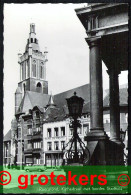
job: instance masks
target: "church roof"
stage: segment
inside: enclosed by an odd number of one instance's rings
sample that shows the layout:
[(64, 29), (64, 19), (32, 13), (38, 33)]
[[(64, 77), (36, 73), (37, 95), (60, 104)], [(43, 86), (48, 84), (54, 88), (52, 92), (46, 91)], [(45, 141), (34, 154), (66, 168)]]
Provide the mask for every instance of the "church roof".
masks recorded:
[(11, 141), (11, 128), (6, 134), (4, 137), (4, 141)]
[(89, 86), (90, 88), (89, 84), (88, 84), (75, 88), (71, 89), (67, 91), (54, 95), (54, 103), (57, 105), (61, 106), (64, 105), (62, 106), (66, 105), (66, 98), (71, 98), (69, 97), (73, 96), (74, 92), (76, 92), (76, 95), (83, 98), (84, 100), (84, 104), (88, 104), (86, 103), (90, 102), (90, 91)]
[(36, 106), (41, 107), (39, 108), (43, 108), (48, 104), (50, 96), (51, 95), (39, 93), (30, 91), (26, 91), (21, 103), (18, 110), (16, 114), (27, 112), (30, 110), (28, 109), (32, 109)]
[(15, 93), (22, 93), (20, 86), (19, 88), (18, 86)]

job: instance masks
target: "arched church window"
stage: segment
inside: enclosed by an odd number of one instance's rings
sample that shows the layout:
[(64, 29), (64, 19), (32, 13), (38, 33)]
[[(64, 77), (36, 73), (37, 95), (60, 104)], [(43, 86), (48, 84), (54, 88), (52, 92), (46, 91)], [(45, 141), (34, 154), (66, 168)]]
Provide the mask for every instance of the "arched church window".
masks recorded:
[(36, 84), (38, 85), (36, 86), (37, 90), (36, 91), (40, 93), (42, 92), (42, 86), (40, 82)]
[(24, 62), (22, 65), (22, 80), (25, 80), (26, 76), (26, 64)]
[(44, 79), (44, 65), (43, 67), (44, 63), (42, 61), (40, 64), (40, 78)]
[(32, 76), (35, 77), (36, 77), (36, 62), (37, 61), (33, 60), (32, 67)]
[(24, 82), (23, 86), (23, 90), (25, 94), (26, 88), (26, 86)]

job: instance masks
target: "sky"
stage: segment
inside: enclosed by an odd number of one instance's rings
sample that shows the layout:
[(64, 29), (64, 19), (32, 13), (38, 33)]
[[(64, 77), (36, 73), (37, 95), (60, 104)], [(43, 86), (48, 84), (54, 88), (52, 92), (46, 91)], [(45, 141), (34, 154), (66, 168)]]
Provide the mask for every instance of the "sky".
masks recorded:
[[(15, 105), (15, 99), (14, 94), (20, 80), (20, 70), (18, 62), (18, 53), (24, 53), (28, 37), (29, 37), (30, 23), (35, 23), (36, 29), (36, 36), (39, 42), (40, 49), (43, 53), (47, 47), (48, 54), (48, 61), (46, 65), (47, 72), (46, 73), (46, 78), (48, 82), (49, 89), (49, 93), (55, 94), (80, 86), (89, 83), (89, 48), (85, 40), (87, 36), (84, 28), (77, 16), (74, 9), (77, 8), (81, 8), (87, 4), (18, 4), (12, 4), (4, 4), (4, 71), (4, 100), (3, 98), (4, 106), (4, 135), (11, 127), (11, 121), (14, 117)], [(103, 63), (103, 90), (109, 88), (109, 81), (108, 76), (106, 71), (106, 67)], [(120, 85), (127, 83), (127, 71), (125, 71), (120, 74), (119, 79)]]

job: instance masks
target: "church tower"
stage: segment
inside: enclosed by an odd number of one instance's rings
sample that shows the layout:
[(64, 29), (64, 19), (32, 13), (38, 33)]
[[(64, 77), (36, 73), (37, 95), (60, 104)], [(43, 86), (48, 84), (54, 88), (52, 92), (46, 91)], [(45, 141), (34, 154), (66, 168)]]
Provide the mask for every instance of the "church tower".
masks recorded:
[(18, 62), (20, 66), (20, 81), (18, 84), (18, 88), (16, 89), (15, 96), (15, 113), (16, 113), (18, 109), (24, 95), (26, 91), (30, 91), (39, 93), (48, 94), (48, 83), (46, 80), (46, 62), (48, 61), (47, 58), (47, 51), (46, 51), (43, 53), (41, 52), (39, 47), (38, 40), (36, 37), (35, 26), (35, 24), (30, 24), (30, 30), (29, 37), (27, 40), (25, 51), (23, 54), (18, 54)]
[(41, 93), (48, 94), (48, 83), (46, 80), (46, 69), (47, 55), (46, 57), (47, 51), (44, 52), (44, 54), (41, 52), (39, 47), (38, 40), (36, 37), (35, 26), (35, 24), (30, 24), (30, 29), (29, 38), (28, 38), (26, 47), (24, 52), (23, 55), (19, 54), (18, 53), (18, 58), (19, 58), (18, 62), (20, 65), (20, 81), (18, 84), (18, 88), (19, 86), (21, 90), (23, 95), (24, 95), (25, 91), (31, 91)]

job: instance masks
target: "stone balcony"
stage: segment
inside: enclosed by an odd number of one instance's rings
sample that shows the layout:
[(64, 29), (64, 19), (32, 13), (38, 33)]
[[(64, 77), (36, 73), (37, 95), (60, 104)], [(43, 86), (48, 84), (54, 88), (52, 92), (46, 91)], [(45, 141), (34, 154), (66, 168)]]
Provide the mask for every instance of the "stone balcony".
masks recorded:
[(42, 140), (43, 135), (41, 131), (36, 132), (38, 131), (34, 131), (32, 136), (32, 140), (34, 140), (38, 139)]

